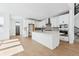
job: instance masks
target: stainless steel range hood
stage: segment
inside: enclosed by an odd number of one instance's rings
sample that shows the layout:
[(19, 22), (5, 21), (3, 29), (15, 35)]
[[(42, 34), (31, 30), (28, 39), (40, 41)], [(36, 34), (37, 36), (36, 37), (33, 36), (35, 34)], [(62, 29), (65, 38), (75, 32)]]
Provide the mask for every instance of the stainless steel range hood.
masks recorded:
[(48, 24), (47, 22), (45, 30), (47, 31), (51, 31), (51, 22), (49, 17), (48, 20)]

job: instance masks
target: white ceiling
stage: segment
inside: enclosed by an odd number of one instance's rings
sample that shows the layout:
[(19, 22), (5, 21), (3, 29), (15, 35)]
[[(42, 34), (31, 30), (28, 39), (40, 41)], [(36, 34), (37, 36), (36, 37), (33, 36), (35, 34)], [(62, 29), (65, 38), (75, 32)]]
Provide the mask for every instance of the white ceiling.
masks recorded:
[(13, 16), (22, 16), (28, 18), (42, 19), (48, 17), (53, 16), (63, 11), (69, 10), (69, 8), (68, 4), (64, 3), (3, 3), (5, 4), (1, 3), (0, 4), (0, 10), (1, 14), (3, 12), (9, 13)]

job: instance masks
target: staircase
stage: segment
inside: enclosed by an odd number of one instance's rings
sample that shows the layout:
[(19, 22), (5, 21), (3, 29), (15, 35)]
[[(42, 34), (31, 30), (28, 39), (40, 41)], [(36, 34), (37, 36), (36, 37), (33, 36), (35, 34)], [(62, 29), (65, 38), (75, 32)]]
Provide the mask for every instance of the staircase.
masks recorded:
[(75, 26), (74, 27), (74, 32), (76, 36), (79, 36), (79, 28)]
[(75, 23), (74, 29), (75, 39), (76, 42), (79, 42), (79, 3), (75, 3), (74, 6), (74, 11)]
[(74, 25), (74, 30), (75, 38), (75, 42), (79, 42), (79, 28), (75, 26)]
[(77, 3), (75, 3), (74, 6), (74, 11), (75, 21), (74, 32), (75, 30), (75, 35), (78, 35), (79, 31), (79, 4)]

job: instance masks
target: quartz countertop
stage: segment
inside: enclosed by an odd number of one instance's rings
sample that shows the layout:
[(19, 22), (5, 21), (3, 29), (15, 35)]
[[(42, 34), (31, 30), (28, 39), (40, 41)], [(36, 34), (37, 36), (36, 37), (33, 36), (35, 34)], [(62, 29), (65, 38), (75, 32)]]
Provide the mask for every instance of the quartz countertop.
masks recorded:
[(58, 32), (60, 31), (42, 31), (44, 32), (40, 31), (34, 31), (37, 33), (49, 34), (56, 34)]

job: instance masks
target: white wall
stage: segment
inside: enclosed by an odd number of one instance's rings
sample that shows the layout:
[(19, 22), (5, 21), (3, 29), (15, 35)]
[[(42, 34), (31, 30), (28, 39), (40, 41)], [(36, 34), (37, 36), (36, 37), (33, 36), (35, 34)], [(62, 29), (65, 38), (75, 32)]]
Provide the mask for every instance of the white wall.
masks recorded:
[(69, 39), (69, 43), (72, 44), (74, 43), (74, 8), (70, 10), (70, 14), (69, 23), (69, 28), (68, 33)]
[(11, 17), (10, 15), (10, 36), (15, 36), (16, 30), (15, 32), (16, 28), (16, 20), (12, 18)]
[(28, 37), (28, 23), (26, 19), (22, 19), (20, 23), (20, 33), (22, 37)]
[(72, 3), (70, 4), (69, 17), (69, 27), (68, 25), (69, 29), (68, 31), (69, 39), (69, 43), (72, 44), (74, 43), (74, 20), (75, 22), (74, 17), (74, 3)]
[(0, 14), (1, 17), (4, 17), (4, 23), (3, 27), (0, 27), (0, 40), (4, 40), (9, 39), (9, 15), (7, 14)]

